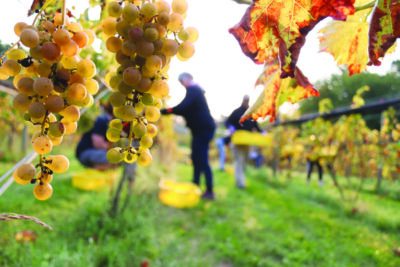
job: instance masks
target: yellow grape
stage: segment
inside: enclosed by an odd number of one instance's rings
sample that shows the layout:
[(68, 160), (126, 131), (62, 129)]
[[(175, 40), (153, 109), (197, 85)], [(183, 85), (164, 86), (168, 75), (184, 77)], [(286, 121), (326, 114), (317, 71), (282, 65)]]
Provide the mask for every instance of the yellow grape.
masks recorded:
[(79, 61), (77, 65), (77, 73), (81, 75), (81, 76), (85, 78), (89, 78), (93, 77), (96, 73), (96, 67), (94, 63), (89, 59), (84, 59), (80, 61)]
[(20, 113), (25, 112), (28, 108), (31, 102), (31, 100), (24, 94), (19, 94), (15, 96), (13, 100), (13, 105)]
[(36, 173), (35, 167), (31, 164), (26, 163), (21, 165), (16, 169), (15, 173), (20, 179), (29, 181), (34, 178), (34, 177)]
[(158, 38), (159, 40), (159, 33), (157, 29), (150, 27), (152, 28), (148, 28), (144, 30), (144, 39), (149, 42), (153, 42), (157, 40)]
[(78, 56), (74, 56), (70, 57), (63, 55), (63, 57), (61, 59), (61, 65), (66, 69), (76, 69), (79, 61), (79, 57)]
[(53, 84), (51, 80), (45, 77), (40, 77), (34, 81), (33, 88), (34, 92), (40, 96), (46, 96), (50, 94), (53, 90)]
[(26, 54), (23, 50), (19, 49), (12, 49), (8, 52), (7, 57), (8, 59), (12, 59), (16, 61), (21, 60), (25, 58), (26, 58)]
[(76, 42), (79, 47), (79, 48), (83, 48), (87, 46), (89, 42), (89, 38), (87, 34), (83, 31), (77, 31), (79, 32), (75, 32), (74, 37), (73, 35), (72, 40)]
[(92, 95), (88, 93), (85, 98), (81, 104), (82, 107), (89, 107), (93, 104), (94, 100), (93, 96)]
[(45, 116), (46, 110), (45, 105), (44, 107), (43, 103), (35, 101), (30, 104), (28, 108), (29, 115), (30, 115), (32, 119), (36, 118), (37, 119), (41, 118)]
[(136, 51), (136, 46), (133, 42), (127, 41), (126, 40), (123, 44), (121, 49), (122, 53), (123, 53), (128, 56), (132, 56)]
[(69, 123), (78, 121), (80, 117), (80, 112), (78, 107), (74, 105), (69, 105), (71, 106), (67, 106), (66, 108), (59, 112), (59, 114), (63, 116), (63, 121)]
[(21, 36), (20, 35), (23, 29), (27, 26), (28, 26), (28, 24), (24, 22), (20, 22), (16, 23), (14, 27), (14, 31), (17, 36)]
[(135, 104), (135, 107), (136, 113), (140, 113), (144, 110), (145, 106), (143, 103), (144, 102), (139, 101), (139, 102)]
[(135, 68), (136, 67), (129, 67), (125, 69), (123, 73), (123, 80), (127, 85), (136, 86), (140, 81), (142, 77), (141, 74), (140, 70)]
[(46, 61), (42, 61), (38, 66), (38, 74), (42, 77), (49, 77), (49, 76), (51, 73), (51, 68), (52, 64), (50, 62)]
[(31, 66), (24, 68), (24, 71), (26, 75), (31, 76), (36, 76), (40, 75), (38, 73), (38, 67), (39, 63), (35, 61)]
[(49, 136), (52, 137), (60, 137), (64, 135), (65, 131), (65, 127), (63, 123), (56, 121), (58, 122), (54, 122), (50, 123), (48, 131)]
[(159, 98), (163, 98), (169, 95), (169, 87), (167, 83), (163, 80), (157, 80), (153, 82), (151, 88), (150, 87), (149, 93), (153, 94), (155, 97)]
[(123, 106), (126, 100), (126, 96), (123, 94), (117, 91), (116, 92), (112, 92), (109, 99), (110, 102), (113, 107), (118, 107)]
[(81, 26), (79, 23), (73, 22), (71, 23), (65, 25), (67, 25), (66, 27), (69, 31), (77, 33), (76, 32), (84, 31), (83, 30), (82, 24)]
[(63, 136), (57, 137), (49, 136), (53, 144), (53, 146), (57, 146), (58, 145), (62, 142), (63, 138)]
[(33, 191), (35, 198), (36, 198), (43, 201), (49, 199), (51, 196), (53, 192), (52, 186), (48, 183), (39, 183), (34, 187), (34, 191)]
[(115, 18), (109, 17), (108, 17), (101, 22), (101, 26), (103, 31), (106, 35), (114, 35), (116, 32), (116, 25), (117, 23)]
[(34, 30), (30, 28), (26, 28), (22, 30), (20, 34), (20, 39), (23, 45), (24, 45), (31, 48), (32, 47), (34, 47), (38, 45), (40, 41), (39, 34)]
[(82, 102), (85, 98), (87, 94), (87, 91), (83, 84), (77, 83), (73, 83), (68, 89), (65, 95), (66, 97), (67, 102), (71, 104), (78, 104)]
[(93, 30), (89, 29), (84, 29), (83, 31), (87, 34), (88, 38), (88, 44), (87, 44), (88, 46), (92, 45), (94, 41), (96, 38), (96, 36)]
[(167, 39), (166, 39), (163, 44), (162, 50), (161, 51), (166, 55), (164, 56), (169, 56), (171, 57), (175, 55), (178, 51), (179, 47), (179, 45), (175, 40)]
[(138, 18), (139, 14), (138, 8), (133, 4), (126, 4), (122, 11), (122, 19), (127, 22), (129, 23), (133, 22)]
[(158, 120), (160, 117), (160, 112), (158, 108), (151, 106), (146, 108), (145, 115), (146, 119), (150, 122), (154, 122)]
[(121, 130), (122, 130), (123, 126), (123, 124), (121, 120), (118, 119), (114, 119), (110, 121), (109, 126), (111, 128), (115, 128)]
[(18, 88), (18, 83), (20, 79), (27, 77), (28, 77), (30, 76), (24, 73), (20, 73), (18, 74), (14, 77), (13, 82), (14, 87)]
[(163, 0), (159, 0), (155, 3), (156, 5), (158, 14), (164, 13), (169, 14), (171, 10), (170, 4), (167, 1)]
[(186, 0), (173, 0), (171, 6), (172, 4), (172, 8), (173, 12), (175, 12), (183, 15), (184, 14), (186, 13), (188, 6), (188, 4)]
[(117, 37), (113, 36), (112, 36), (108, 38), (106, 42), (106, 46), (107, 50), (113, 53), (115, 53), (119, 50), (121, 50), (123, 44), (121, 39)]
[(107, 159), (110, 163), (115, 164), (119, 163), (122, 159), (122, 156), (120, 152), (120, 148), (118, 147), (117, 147), (109, 150), (106, 155)]
[(114, 143), (120, 140), (120, 130), (115, 128), (109, 128), (106, 133), (107, 140), (109, 140), (109, 141)]
[(124, 121), (132, 121), (136, 119), (136, 112), (133, 106), (122, 106), (114, 109), (115, 115), (122, 119)]
[(97, 81), (94, 79), (90, 78), (86, 80), (85, 85), (86, 89), (89, 94), (93, 95), (97, 93), (99, 89), (99, 85)]
[(63, 173), (67, 171), (69, 167), (69, 161), (67, 157), (63, 155), (49, 155), (51, 156), (47, 156), (46, 159), (47, 160), (51, 161), (51, 163), (46, 163), (46, 166), (51, 169), (54, 173)]
[(43, 25), (41, 26), (49, 32), (49, 33), (53, 34), (56, 29), (56, 25), (53, 22), (49, 21), (43, 21), (41, 25)]
[(14, 172), (13, 177), (14, 180), (17, 184), (21, 184), (22, 185), (30, 183), (31, 180), (24, 180), (20, 177), (18, 176), (16, 172)]
[(146, 60), (145, 67), (149, 69), (151, 71), (157, 71), (161, 69), (162, 64), (162, 60), (159, 56), (155, 55), (152, 55), (146, 58)]
[(47, 154), (51, 152), (53, 145), (49, 137), (45, 136), (40, 136), (34, 140), (33, 145), (35, 152), (41, 155)]
[(135, 162), (138, 158), (139, 157), (135, 154), (127, 151), (125, 151), (123, 155), (123, 157), (125, 162), (130, 164)]
[(199, 34), (198, 33), (197, 29), (193, 27), (190, 27), (186, 28), (186, 30), (189, 34), (189, 39), (186, 41), (189, 41), (193, 43), (197, 41), (198, 39)]
[(67, 30), (63, 29), (59, 29), (55, 31), (53, 35), (53, 41), (57, 44), (61, 46), (65, 45), (69, 42), (71, 38), (70, 34)]
[(149, 148), (153, 145), (153, 141), (152, 137), (148, 135), (144, 135), (140, 140), (140, 146), (144, 148)]
[(40, 179), (40, 181), (43, 183), (51, 183), (51, 182), (53, 179), (53, 175), (47, 173), (43, 173), (42, 175), (42, 171), (39, 171), (37, 175), (36, 176), (37, 179), (41, 178)]
[(138, 85), (137, 84), (136, 90), (142, 93), (148, 92), (152, 85), (152, 81), (149, 78), (145, 77), (142, 76), (142, 78)]
[[(54, 16), (54, 25), (57, 26), (62, 26), (62, 13), (56, 13)], [(64, 16), (64, 24), (67, 25), (69, 24), (69, 20), (68, 16)]]
[(109, 15), (112, 17), (118, 18), (121, 14), (122, 12), (122, 8), (120, 4), (116, 1), (111, 1), (113, 2), (109, 2), (108, 5), (107, 10)]
[(149, 165), (152, 161), (152, 157), (149, 151), (147, 150), (145, 150), (141, 152), (137, 160), (138, 164), (141, 166), (145, 167)]
[(81, 75), (77, 73), (73, 73), (73, 75), (72, 73), (68, 82), (70, 84), (78, 83), (79, 84), (84, 85), (85, 83), (85, 78), (81, 76)]
[(184, 58), (188, 58), (192, 57), (195, 51), (194, 49), (194, 45), (190, 42), (188, 41), (184, 41), (184, 42), (180, 44), (178, 52), (178, 54)]
[(170, 21), (167, 26), (168, 29), (172, 31), (180, 31), (183, 27), (183, 18), (181, 14), (177, 13), (172, 13), (170, 16)]
[(182, 29), (184, 30), (179, 31), (178, 36), (179, 39), (183, 41), (187, 41), (189, 38), (189, 33), (186, 29)]
[(57, 113), (64, 109), (64, 100), (61, 96), (55, 95), (51, 95), (53, 96), (49, 96), (45, 101), (45, 106), (47, 110), (53, 113)]
[(70, 57), (74, 56), (78, 54), (79, 48), (77, 44), (74, 41), (70, 40), (69, 42), (62, 46), (61, 47), (61, 51), (63, 52), (64, 56)]
[(65, 127), (65, 135), (69, 135), (72, 134), (76, 131), (77, 127), (77, 123), (75, 122), (69, 122), (71, 123), (65, 122), (64, 118), (63, 120), (62, 118), (61, 123), (62, 121)]
[(128, 32), (131, 26), (129, 24), (126, 20), (121, 20), (117, 22), (116, 29), (119, 35), (120, 35), (125, 39), (129, 38), (128, 37)]
[(3, 64), (2, 68), (3, 68), (4, 73), (9, 76), (14, 76), (18, 74), (21, 70), (22, 69), (20, 64), (15, 60), (11, 59), (7, 59)]
[(146, 127), (147, 129), (147, 130), (146, 134), (153, 138), (156, 136), (158, 131), (157, 126), (151, 123), (148, 123)]
[(39, 45), (34, 47), (33, 47), (29, 49), (30, 56), (34, 59), (38, 60), (42, 60), (43, 58), (41, 51), (42, 47), (43, 46)]
[(9, 75), (6, 74), (4, 69), (1, 65), (0, 70), (0, 80), (5, 80), (9, 78)]
[(119, 74), (116, 74), (112, 76), (109, 82), (109, 86), (110, 85), (112, 89), (117, 90), (118, 90), (119, 85), (123, 78), (123, 76)]

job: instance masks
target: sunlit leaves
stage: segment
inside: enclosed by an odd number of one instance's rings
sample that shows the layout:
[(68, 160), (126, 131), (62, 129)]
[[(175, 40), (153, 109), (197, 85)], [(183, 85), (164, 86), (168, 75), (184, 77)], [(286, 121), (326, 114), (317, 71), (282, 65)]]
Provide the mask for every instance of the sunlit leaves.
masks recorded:
[(318, 96), (319, 94), (317, 90), (313, 87), (305, 76), (301, 72), (297, 67), (296, 69), (294, 78), (280, 79), (281, 71), (278, 63), (276, 60), (275, 62), (267, 63), (263, 73), (259, 78), (257, 82), (259, 84), (264, 84), (264, 89), (256, 101), (246, 112), (242, 118), (242, 120), (250, 118), (255, 120), (261, 117), (263, 118), (269, 116), (271, 122), (275, 119), (279, 108), (284, 102), (289, 101), (295, 103), (310, 96)]
[[(367, 22), (367, 18), (372, 9), (372, 7), (357, 12), (353, 15), (348, 16), (346, 21), (332, 21), (324, 28), (320, 31), (322, 35), (320, 38), (320, 49), (333, 55), (338, 65), (346, 65), (349, 70), (350, 75), (361, 72), (366, 68), (368, 61), (368, 35), (369, 23)], [(368, 0), (358, 0), (355, 5), (362, 5), (370, 1)]]

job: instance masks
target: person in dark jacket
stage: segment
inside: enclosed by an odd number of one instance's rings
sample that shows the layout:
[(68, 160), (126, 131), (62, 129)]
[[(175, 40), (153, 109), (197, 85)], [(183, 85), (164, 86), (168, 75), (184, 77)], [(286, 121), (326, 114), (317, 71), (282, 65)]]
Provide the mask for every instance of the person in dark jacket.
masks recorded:
[[(232, 134), (237, 130), (256, 131), (263, 132), (260, 128), (257, 122), (250, 119), (245, 120), (240, 123), (241, 118), (249, 106), (249, 96), (245, 95), (243, 98), (241, 106), (233, 111), (227, 119), (225, 124)], [(237, 187), (242, 189), (245, 188), (245, 169), (246, 163), (249, 153), (250, 146), (246, 145), (233, 145), (233, 150), (235, 175), (236, 183)]]
[(192, 151), (191, 157), (193, 164), (194, 171), (193, 176), (193, 183), (200, 185), (200, 175), (204, 173), (206, 181), (206, 188), (207, 188), (202, 197), (204, 198), (213, 199), (215, 196), (213, 190), (213, 178), (208, 159), (209, 144), (213, 137), (216, 127), (215, 123), (211, 115), (203, 90), (198, 85), (194, 83), (192, 75), (188, 73), (181, 73), (178, 79), (182, 85), (186, 88), (186, 94), (181, 103), (174, 107), (161, 110), (161, 114), (175, 114), (184, 117), (188, 128), (191, 130), (192, 137), (192, 141), (191, 145)]

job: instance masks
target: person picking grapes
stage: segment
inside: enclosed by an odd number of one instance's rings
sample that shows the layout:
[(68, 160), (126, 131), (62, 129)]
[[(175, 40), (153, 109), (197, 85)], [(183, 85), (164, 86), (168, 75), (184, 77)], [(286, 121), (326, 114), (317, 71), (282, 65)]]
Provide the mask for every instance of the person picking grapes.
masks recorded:
[(212, 117), (202, 88), (194, 82), (192, 75), (188, 73), (181, 73), (178, 79), (182, 85), (186, 88), (186, 94), (181, 103), (174, 107), (160, 110), (162, 114), (174, 114), (179, 115), (185, 118), (187, 126), (191, 131), (192, 137), (191, 147), (192, 151), (191, 157), (193, 164), (193, 183), (200, 185), (200, 175), (204, 173), (206, 181), (206, 190), (201, 198), (214, 199), (215, 197), (213, 190), (213, 177), (208, 158), (209, 144), (213, 137), (216, 127), (214, 120)]
[[(256, 131), (263, 132), (259, 127), (257, 122), (249, 119), (239, 122), (242, 116), (249, 107), (249, 95), (244, 95), (241, 106), (233, 111), (227, 119), (225, 124), (232, 134), (237, 130)], [(233, 145), (234, 167), (235, 176), (236, 182), (237, 187), (241, 189), (245, 188), (245, 169), (246, 163), (249, 153), (250, 146), (246, 145)]]
[(81, 164), (87, 167), (92, 168), (99, 170), (105, 170), (117, 166), (108, 162), (106, 155), (111, 143), (107, 139), (106, 134), (108, 127), (109, 123), (113, 117), (112, 114), (112, 108), (110, 104), (103, 105), (105, 113), (97, 117), (97, 118), (92, 129), (85, 133), (83, 135), (77, 147), (76, 151), (76, 155)]

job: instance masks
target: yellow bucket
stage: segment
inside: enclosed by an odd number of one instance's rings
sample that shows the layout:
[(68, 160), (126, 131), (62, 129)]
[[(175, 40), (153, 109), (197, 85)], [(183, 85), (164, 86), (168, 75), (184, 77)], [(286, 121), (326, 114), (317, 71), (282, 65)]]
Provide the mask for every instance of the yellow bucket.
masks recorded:
[(161, 202), (167, 205), (178, 208), (184, 208), (193, 207), (197, 205), (200, 199), (201, 195), (201, 191), (199, 187), (195, 184), (186, 182), (186, 183), (177, 182), (169, 180), (162, 179), (159, 184), (159, 198)]
[(262, 146), (270, 146), (272, 143), (272, 136), (268, 135), (264, 135), (258, 132), (252, 132), (244, 130), (237, 130), (232, 136), (232, 143), (236, 145), (241, 145)]
[(73, 187), (84, 190), (91, 191), (97, 191), (106, 190), (110, 188), (114, 183), (117, 177), (117, 172), (114, 170), (104, 171), (100, 171), (93, 169), (85, 169), (72, 175), (72, 183)]

